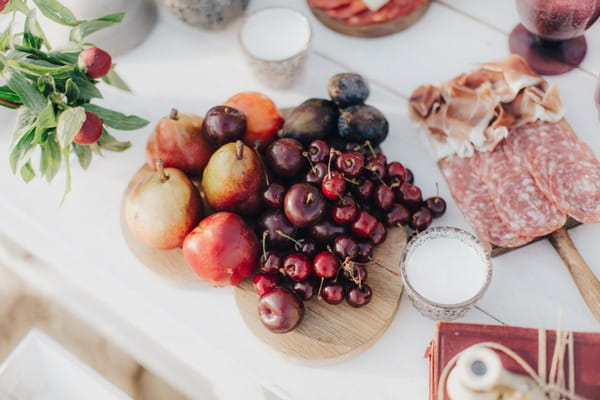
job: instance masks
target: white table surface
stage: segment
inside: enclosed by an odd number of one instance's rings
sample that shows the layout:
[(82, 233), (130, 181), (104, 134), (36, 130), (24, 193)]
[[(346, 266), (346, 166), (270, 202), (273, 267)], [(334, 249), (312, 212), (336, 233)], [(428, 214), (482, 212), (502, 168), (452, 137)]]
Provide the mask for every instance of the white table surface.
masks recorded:
[[(144, 161), (144, 144), (152, 128), (117, 135), (132, 141), (134, 146), (125, 153), (106, 154), (105, 160), (95, 160), (85, 174), (75, 167), (72, 192), (61, 208), (62, 172), (51, 186), (40, 180), (26, 185), (10, 173), (6, 157), (0, 167), (0, 233), (37, 256), (42, 262), (13, 264), (20, 272), (41, 283), (58, 282), (52, 291), (68, 306), (133, 355), (194, 398), (207, 398), (206, 386), (219, 398), (263, 398), (261, 387), (281, 398), (300, 399), (400, 399), (426, 399), (428, 387), (428, 362), (422, 355), (434, 332), (434, 322), (419, 315), (404, 296), (391, 327), (371, 349), (349, 361), (323, 367), (292, 364), (258, 341), (245, 326), (236, 308), (232, 288), (185, 290), (167, 285), (138, 262), (128, 250), (120, 234), (119, 211), (122, 195), (128, 180)], [(446, 80), (476, 63), (508, 55), (507, 35), (518, 19), (513, 1), (436, 0), (422, 20), (405, 32), (378, 39), (354, 39), (330, 31), (314, 20), (304, 1), (251, 0), (250, 10), (281, 4), (298, 9), (309, 17), (314, 31), (313, 46), (303, 77), (290, 89), (278, 92), (259, 85), (249, 70), (237, 43), (238, 23), (223, 32), (203, 32), (185, 26), (161, 8), (158, 24), (143, 45), (116, 60), (119, 72), (133, 88), (135, 96), (107, 89), (104, 104), (156, 120), (173, 108), (200, 114), (241, 90), (263, 91), (282, 107), (293, 106), (310, 97), (325, 97), (328, 77), (342, 71), (356, 71), (370, 79), (372, 96), (367, 100), (388, 115), (391, 133), (383, 147), (391, 159), (398, 159), (414, 171), (417, 184), (429, 195), (435, 193), (435, 182), (440, 182), (440, 192), (449, 202), (448, 213), (434, 224), (470, 228), (452, 201), (438, 169), (422, 145), (407, 115), (407, 98), (417, 85)], [(600, 325), (590, 314), (562, 262), (549, 243), (544, 240), (494, 260), (494, 279), (479, 307), (503, 322), (514, 325), (554, 328), (561, 312), (565, 329), (599, 331)], [(577, 133), (600, 155), (600, 123), (592, 98), (600, 63), (600, 23), (588, 31), (588, 55), (581, 68), (549, 80), (558, 85), (567, 110), (567, 117)], [(600, 253), (597, 249), (600, 225), (573, 228), (571, 236), (592, 269), (600, 276)], [(0, 111), (0, 154), (8, 154), (8, 137), (15, 117), (9, 111)], [(496, 323), (487, 315), (474, 309), (462, 322)]]

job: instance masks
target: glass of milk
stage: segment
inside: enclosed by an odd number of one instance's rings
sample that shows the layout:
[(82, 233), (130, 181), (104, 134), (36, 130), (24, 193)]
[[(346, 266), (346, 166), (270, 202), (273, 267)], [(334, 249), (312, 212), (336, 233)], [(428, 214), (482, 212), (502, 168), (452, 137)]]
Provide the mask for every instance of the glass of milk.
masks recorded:
[(260, 10), (248, 15), (245, 19), (239, 33), (240, 44), (246, 55), (251, 68), (260, 82), (269, 87), (281, 89), (291, 86), (303, 68), (310, 45), (312, 34), (310, 24), (304, 15), (294, 10), (287, 8), (274, 7)]
[(489, 253), (484, 245), (477, 237), (466, 231), (452, 227), (435, 227), (427, 230), (414, 237), (406, 246), (403, 253), (401, 263), (401, 275), (410, 301), (420, 313), (432, 319), (447, 321), (461, 317), (481, 298), (490, 284), (492, 273), (491, 259)]

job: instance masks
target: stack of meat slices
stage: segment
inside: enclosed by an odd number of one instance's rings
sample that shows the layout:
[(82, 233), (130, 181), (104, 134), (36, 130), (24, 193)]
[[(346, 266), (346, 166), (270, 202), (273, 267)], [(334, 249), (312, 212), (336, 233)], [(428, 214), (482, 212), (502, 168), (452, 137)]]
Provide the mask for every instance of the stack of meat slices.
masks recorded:
[(309, 0), (310, 5), (323, 11), (330, 17), (352, 26), (363, 26), (375, 23), (379, 23), (388, 22), (408, 15), (421, 6), (428, 0), (391, 0), (381, 8), (375, 11), (370, 10), (367, 5), (363, 0)]
[(600, 163), (589, 147), (558, 124), (538, 121), (523, 125), (512, 130), (507, 138), (489, 152), (477, 152), (473, 157), (464, 158), (454, 155), (442, 160), (441, 165), (453, 196), (462, 212), (480, 237), (498, 246), (505, 247), (515, 247), (525, 244), (537, 237), (546, 235), (562, 227), (569, 216), (583, 223), (600, 223)]

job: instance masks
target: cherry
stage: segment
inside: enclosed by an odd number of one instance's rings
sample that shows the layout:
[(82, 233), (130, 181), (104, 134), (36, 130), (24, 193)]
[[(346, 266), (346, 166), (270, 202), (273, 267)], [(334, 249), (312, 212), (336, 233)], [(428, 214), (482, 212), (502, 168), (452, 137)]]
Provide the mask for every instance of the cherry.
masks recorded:
[(98, 79), (107, 75), (112, 67), (112, 59), (109, 53), (101, 49), (94, 47), (82, 50), (78, 57), (78, 64), (81, 69), (84, 70), (87, 76), (92, 79)]
[(405, 182), (412, 183), (410, 184), (414, 183), (414, 176), (411, 170), (407, 168), (406, 167), (406, 172), (407, 176), (406, 177)]
[(305, 176), (305, 182), (313, 184), (321, 187), (324, 178), (327, 174), (327, 165), (323, 163), (317, 163), (312, 166)]
[(273, 252), (267, 252), (260, 257), (259, 267), (262, 272), (269, 274), (277, 273), (283, 266), (283, 260), (280, 256)]
[(373, 204), (378, 208), (385, 211), (389, 210), (392, 206), (394, 201), (394, 194), (391, 188), (384, 184), (380, 184), (375, 190), (373, 197)]
[(203, 136), (214, 145), (218, 147), (230, 142), (235, 142), (238, 140), (242, 140), (246, 132), (247, 124), (246, 116), (241, 111), (229, 106), (220, 105), (212, 108), (205, 115), (201, 130)]
[(342, 285), (338, 283), (328, 283), (322, 286), (321, 293), (322, 298), (328, 303), (331, 304), (338, 304), (342, 302), (344, 298), (344, 289)]
[(351, 226), (351, 230), (353, 234), (359, 237), (364, 238), (368, 238), (371, 234), (375, 228), (378, 222), (376, 218), (364, 210), (360, 211)]
[(308, 239), (303, 239), (300, 241), (301, 245), (296, 247), (297, 251), (312, 259), (316, 254), (317, 252), (317, 244), (314, 240)]
[(374, 191), (374, 185), (372, 181), (368, 179), (364, 179), (359, 185), (353, 185), (352, 190), (358, 201), (360, 201), (364, 203), (368, 202), (372, 195)]
[(260, 319), (264, 326), (270, 330), (277, 333), (284, 333), (293, 330), (301, 321), (304, 315), (304, 306), (302, 301), (289, 289), (281, 287), (275, 287), (261, 296), (258, 302), (258, 310)]
[(411, 215), (407, 208), (402, 205), (398, 203), (394, 203), (389, 211), (384, 215), (385, 223), (390, 226), (394, 225), (398, 226), (399, 225), (405, 225), (411, 220)]
[(330, 147), (325, 141), (321, 140), (316, 140), (311, 142), (308, 148), (307, 154), (309, 159), (313, 163), (324, 163), (328, 160), (330, 151)]
[(359, 249), (357, 244), (355, 240), (348, 236), (339, 236), (334, 240), (333, 249), (334, 253), (342, 260), (350, 259), (350, 260), (354, 259), (358, 255)]
[(283, 268), (286, 276), (287, 276), (294, 281), (301, 281), (309, 277), (312, 272), (312, 266), (309, 258), (302, 254), (293, 253), (284, 258)]
[(323, 244), (327, 244), (332, 242), (337, 236), (344, 235), (348, 234), (348, 228), (347, 226), (335, 224), (335, 223), (328, 219), (325, 219), (311, 226), (309, 233), (312, 238), (318, 242)]
[(374, 247), (372, 242), (366, 241), (368, 242), (359, 242), (357, 243), (358, 247), (358, 252), (357, 259), (364, 262), (369, 261), (372, 257), (373, 249)]
[(350, 263), (344, 267), (343, 275), (348, 281), (353, 282), (358, 285), (361, 285), (366, 282), (368, 275), (367, 269), (365, 266), (352, 263)]
[(358, 155), (351, 153), (342, 153), (336, 160), (336, 167), (338, 171), (342, 172), (346, 176), (351, 177), (355, 177), (359, 175), (362, 171), (364, 164), (362, 157)]
[(320, 190), (312, 185), (304, 183), (293, 184), (286, 194), (284, 200), (284, 210), (285, 214), (291, 223), (298, 227), (307, 227), (318, 221), (325, 213), (326, 202)]
[(372, 291), (370, 287), (365, 284), (361, 284), (363, 285), (353, 287), (347, 292), (346, 296), (346, 300), (349, 305), (355, 308), (361, 307), (367, 304), (371, 301), (372, 295)]
[(292, 286), (293, 291), (303, 300), (306, 301), (312, 299), (318, 290), (318, 285), (314, 279), (309, 279), (304, 280), (299, 282), (294, 282)]
[(396, 191), (396, 200), (402, 203), (409, 208), (414, 208), (419, 206), (422, 202), (422, 194), (420, 189), (416, 186), (410, 183), (404, 182), (400, 186)]
[(438, 196), (434, 196), (429, 198), (424, 201), (424, 205), (430, 210), (433, 217), (438, 217), (444, 214), (446, 210), (446, 203), (444, 199)]
[(276, 183), (272, 183), (264, 190), (263, 195), (263, 203), (268, 207), (280, 209), (283, 208), (283, 202), (286, 191), (285, 187), (283, 185)]
[(365, 169), (369, 171), (374, 178), (380, 181), (382, 181), (385, 179), (387, 172), (386, 168), (384, 163), (377, 159), (370, 159), (366, 164)]
[(377, 222), (376, 226), (372, 233), (370, 234), (370, 238), (372, 241), (374, 245), (378, 245), (384, 242), (387, 236), (387, 230), (384, 225), (380, 222)]
[(331, 212), (333, 221), (341, 225), (347, 224), (353, 221), (357, 214), (357, 210), (356, 203), (352, 197), (346, 195), (335, 204), (332, 208)]
[(259, 296), (261, 296), (268, 291), (275, 287), (279, 285), (280, 281), (279, 275), (275, 274), (269, 274), (259, 273), (254, 276), (253, 281), (253, 285), (256, 292)]
[(411, 226), (418, 232), (425, 230), (431, 224), (433, 217), (432, 213), (429, 209), (425, 207), (421, 207), (421, 208), (412, 214), (411, 221)]
[(333, 200), (341, 198), (344, 194), (346, 190), (346, 182), (343, 177), (339, 172), (333, 171), (327, 174), (323, 179), (322, 185), (321, 187), (323, 195), (329, 200)]
[(94, 113), (86, 111), (85, 114), (86, 118), (78, 133), (74, 136), (73, 141), (78, 144), (85, 145), (89, 145), (94, 143), (98, 141), (102, 135), (103, 131), (103, 123), (99, 116)]
[(277, 140), (270, 144), (265, 153), (265, 160), (271, 172), (272, 172), (277, 176), (284, 179), (288, 179), (297, 175), (304, 170), (306, 164), (306, 160), (303, 155), (304, 149), (300, 142), (291, 138), (283, 138)]
[(290, 248), (290, 242), (285, 236), (293, 237), (296, 233), (296, 228), (290, 222), (281, 210), (270, 209), (264, 212), (258, 219), (256, 225), (256, 231), (260, 238), (266, 230), (266, 243), (271, 248)]
[(382, 153), (374, 153), (376, 154), (370, 153), (368, 158), (369, 162), (371, 160), (377, 160), (383, 163), (384, 165), (387, 164), (387, 157)]
[(316, 276), (323, 278), (333, 278), (337, 273), (339, 266), (337, 258), (331, 253), (327, 251), (323, 251), (315, 256), (313, 263), (313, 269)]
[(400, 183), (406, 182), (407, 172), (404, 166), (399, 162), (395, 161), (387, 164), (387, 175), (390, 180), (398, 180), (399, 184)]

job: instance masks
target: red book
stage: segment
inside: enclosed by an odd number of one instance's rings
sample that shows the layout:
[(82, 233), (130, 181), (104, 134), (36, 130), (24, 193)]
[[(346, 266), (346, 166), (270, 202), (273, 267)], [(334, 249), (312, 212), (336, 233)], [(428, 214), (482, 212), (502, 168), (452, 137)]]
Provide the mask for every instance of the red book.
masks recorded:
[[(435, 336), (427, 350), (426, 357), (430, 357), (430, 400), (437, 400), (438, 385), (442, 371), (452, 357), (471, 346), (483, 342), (494, 342), (507, 347), (514, 351), (536, 371), (538, 370), (538, 329), (491, 325), (438, 322)], [(577, 395), (590, 400), (600, 400), (600, 333), (577, 333), (573, 333), (575, 377), (575, 391)], [(550, 371), (550, 365), (556, 341), (556, 331), (546, 331), (546, 351), (547, 371)], [(498, 351), (504, 368), (515, 373), (524, 373), (523, 369), (514, 360)], [(448, 400), (447, 394), (443, 399)]]

